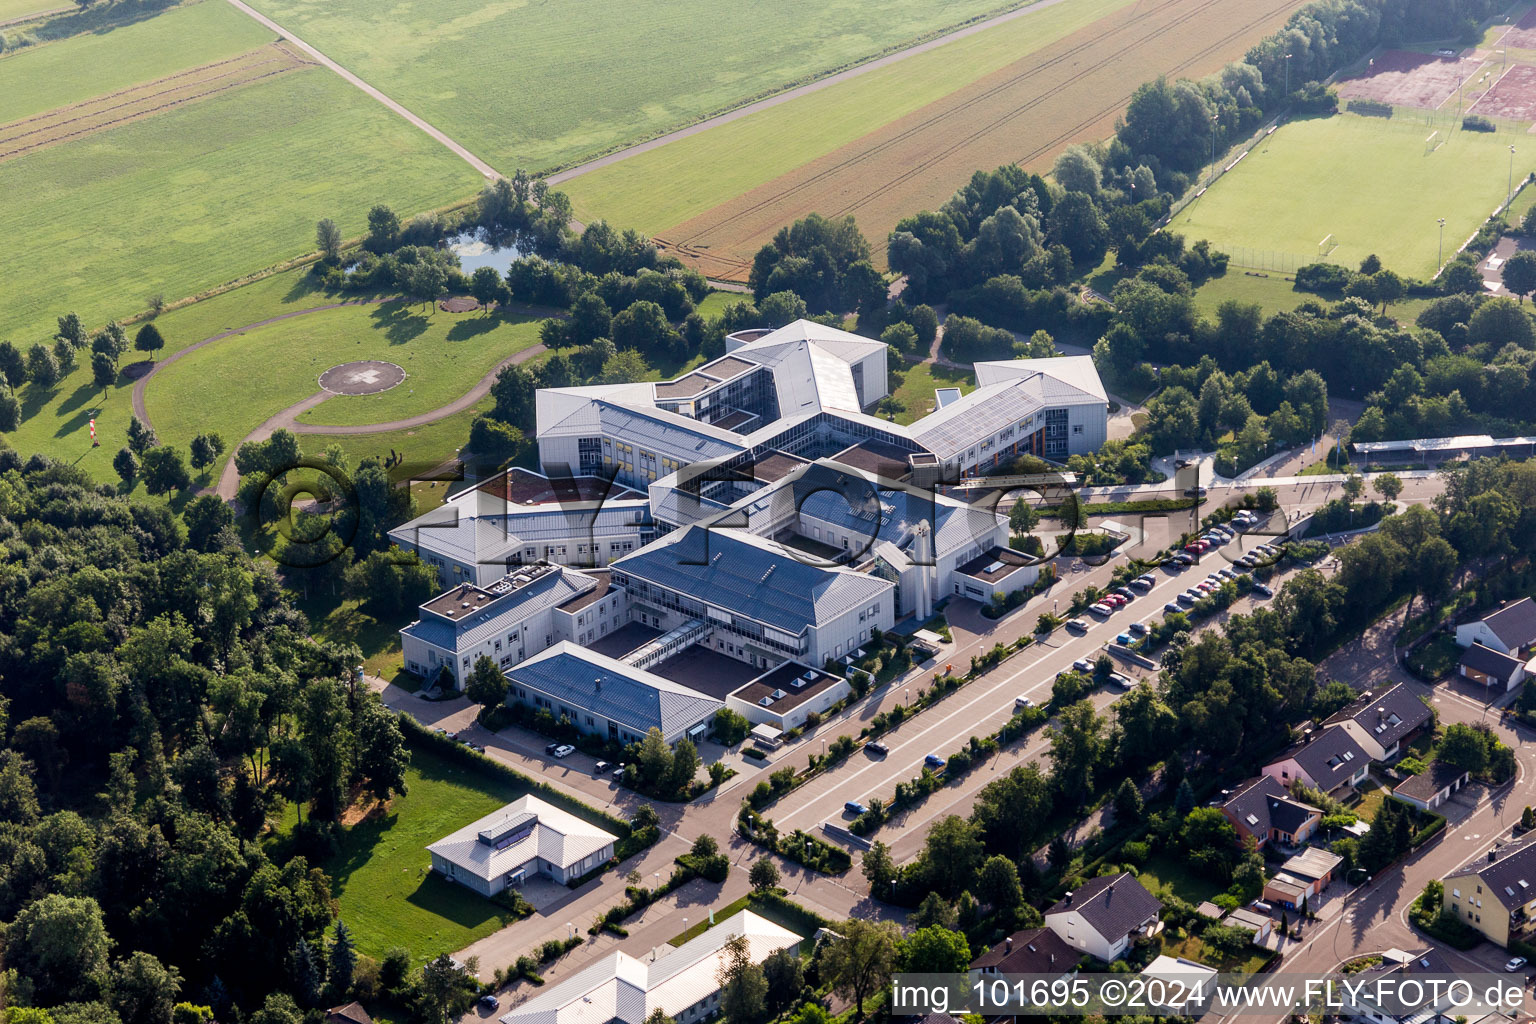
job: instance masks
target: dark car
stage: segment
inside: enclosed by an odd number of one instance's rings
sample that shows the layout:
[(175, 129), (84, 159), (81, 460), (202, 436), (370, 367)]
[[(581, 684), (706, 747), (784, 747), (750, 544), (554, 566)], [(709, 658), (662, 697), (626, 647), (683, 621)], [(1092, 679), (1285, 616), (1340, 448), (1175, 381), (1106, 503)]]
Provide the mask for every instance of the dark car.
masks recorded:
[(562, 744), (557, 740), (546, 745), (544, 749), (546, 755), (554, 755), (556, 751)]
[(945, 765), (945, 761), (942, 757), (931, 753), (926, 755), (924, 761), (927, 766), (935, 768), (941, 768)]
[(888, 749), (886, 745), (877, 741), (871, 741), (866, 744), (865, 750), (877, 756), (883, 757), (888, 754)]
[(859, 802), (852, 800), (845, 802), (845, 812), (846, 812), (856, 817), (864, 815), (869, 810), (866, 806)]

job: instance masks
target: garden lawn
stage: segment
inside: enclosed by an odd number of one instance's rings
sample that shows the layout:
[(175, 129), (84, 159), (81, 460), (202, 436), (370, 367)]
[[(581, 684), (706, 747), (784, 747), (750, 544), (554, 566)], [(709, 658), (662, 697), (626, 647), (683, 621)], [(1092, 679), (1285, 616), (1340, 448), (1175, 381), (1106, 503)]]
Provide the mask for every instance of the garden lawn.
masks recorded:
[(891, 371), (893, 384), (892, 397), (903, 407), (895, 415), (895, 423), (909, 424), (929, 414), (935, 406), (935, 390), (944, 387), (958, 387), (966, 393), (975, 387), (974, 375), (970, 371), (952, 369), (935, 363), (901, 364), (899, 359), (893, 359)]
[[(1432, 129), (1413, 119), (1397, 121), (1346, 114), (1288, 123), (1255, 147), (1248, 157), (1176, 217), (1170, 227), (1190, 239), (1208, 239), (1219, 249), (1245, 247), (1293, 254), (1300, 262), (1316, 262), (1321, 239), (1332, 233), (1339, 244), (1327, 261), (1354, 268), (1370, 253), (1378, 254), (1386, 267), (1408, 276), (1427, 278), (1435, 272), (1439, 237), (1437, 218), (1446, 217), (1445, 255), (1448, 259), (1505, 198), (1510, 164), (1509, 139), (1505, 134), (1450, 131), (1447, 142), (1434, 153), (1425, 153), (1425, 138)], [(1514, 174), (1518, 182), (1536, 163), (1529, 153), (1515, 157)]]
[(0, 164), (0, 194), (26, 197), (26, 202), (9, 204), (0, 239), (0, 264), (6, 267), (6, 301), (0, 309), (0, 334), (25, 347), (51, 334), (54, 317), (72, 307), (91, 326), (144, 309), (147, 296), (159, 292), (172, 299), (201, 292), (313, 249), (315, 221), (332, 216), (348, 235), (362, 234), (367, 207), (385, 201), (404, 213), (443, 205), (476, 190), (480, 177), (445, 149), (327, 70), (318, 67), (298, 70)]
[(560, 185), (572, 197), (579, 215), (589, 220), (601, 217), (651, 233), (664, 231), (938, 100), (1128, 4), (1131, 0), (1075, 0), (1010, 21), (773, 107), (597, 169)]
[(1155, 893), (1161, 888), (1168, 888), (1174, 895), (1194, 905), (1211, 899), (1224, 890), (1215, 881), (1193, 869), (1186, 863), (1164, 854), (1152, 856), (1139, 870), (1139, 880), (1150, 891)]
[[(358, 360), (386, 360), (404, 367), (408, 376), (398, 387), (372, 396), (333, 396), (303, 417), (305, 422), (356, 425), (399, 419), (434, 410), (459, 398), (506, 357), (538, 343), (538, 321), (524, 318), (451, 315), (417, 303), (393, 301), (323, 311), (269, 325), (214, 343), (165, 368), (147, 385), (146, 405), (161, 441), (184, 447), (198, 431), (218, 430), (231, 448), (268, 417), (319, 391), (318, 375), (335, 364)], [(318, 436), (303, 439), (307, 451), (320, 452), (333, 438)], [(452, 458), (453, 450), (445, 450), (440, 459)]]
[(820, 76), (929, 35), (1020, 3), (1016, 0), (888, 0), (875, 6), (858, 0), (780, 0), (722, 5), (710, 0), (588, 0), (529, 4), (526, 0), (394, 0), (383, 20), (373, 0), (259, 0), (253, 6), (441, 129), (507, 175), (517, 166), (537, 171), (636, 142), (789, 85)]
[(333, 895), (360, 951), (376, 958), (393, 945), (407, 946), (418, 965), (442, 953), (455, 951), (515, 920), (506, 908), (430, 872), (430, 856), (424, 847), (521, 796), (526, 790), (476, 773), (419, 747), (413, 746), (406, 795), (395, 797), (386, 814), (360, 822), (342, 831), (339, 854), (320, 865), (332, 879)]
[[(235, 56), (276, 40), (274, 34), (221, 0), (205, 0), (189, 6), (173, 9), (144, 20), (43, 45), (21, 49), (0, 58), (0, 124), (112, 93), (128, 86), (146, 83), (188, 69)], [(7, 20), (7, 5), (36, 10), (73, 5), (55, 0), (0, 0), (0, 20)]]

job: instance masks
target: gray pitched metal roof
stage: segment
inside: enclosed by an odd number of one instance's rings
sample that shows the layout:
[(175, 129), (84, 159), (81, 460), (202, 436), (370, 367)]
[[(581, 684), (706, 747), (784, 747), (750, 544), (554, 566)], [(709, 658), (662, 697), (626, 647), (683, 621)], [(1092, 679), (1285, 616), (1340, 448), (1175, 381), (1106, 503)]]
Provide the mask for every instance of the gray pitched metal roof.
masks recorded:
[(613, 563), (612, 569), (742, 616), (799, 635), (810, 624), (817, 624), (880, 597), (893, 587), (889, 582), (851, 570), (822, 568), (801, 562), (778, 545), (735, 530), (711, 530), (691, 525)]
[(639, 734), (655, 726), (668, 738), (711, 716), (724, 706), (723, 702), (661, 677), (581, 647), (564, 640), (544, 652), (506, 671), (511, 682), (540, 690), (553, 698), (626, 725)]

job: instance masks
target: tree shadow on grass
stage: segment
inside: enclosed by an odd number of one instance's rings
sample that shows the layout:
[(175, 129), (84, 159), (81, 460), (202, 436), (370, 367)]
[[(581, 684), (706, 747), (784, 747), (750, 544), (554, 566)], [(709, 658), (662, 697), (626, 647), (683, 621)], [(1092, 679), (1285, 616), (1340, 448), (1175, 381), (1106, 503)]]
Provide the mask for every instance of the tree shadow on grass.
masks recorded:
[(494, 331), (504, 322), (499, 316), (479, 316), (462, 318), (449, 329), (446, 336), (447, 340), (454, 342), (466, 341)]
[(391, 345), (406, 344), (423, 334), (431, 322), (426, 315), (401, 302), (391, 302), (380, 305), (370, 314), (376, 327), (384, 332)]
[(520, 917), (499, 904), (464, 887), (450, 882), (435, 872), (428, 871), (422, 878), (418, 887), (405, 898), (408, 903), (442, 918), (466, 930), (476, 930), (492, 921), (502, 928)]
[[(101, 389), (92, 382), (88, 382), (78, 386), (73, 393), (60, 404), (58, 412), (62, 415), (69, 414), (82, 406), (90, 399), (100, 393)], [(99, 405), (93, 407), (93, 411), (99, 410)]]

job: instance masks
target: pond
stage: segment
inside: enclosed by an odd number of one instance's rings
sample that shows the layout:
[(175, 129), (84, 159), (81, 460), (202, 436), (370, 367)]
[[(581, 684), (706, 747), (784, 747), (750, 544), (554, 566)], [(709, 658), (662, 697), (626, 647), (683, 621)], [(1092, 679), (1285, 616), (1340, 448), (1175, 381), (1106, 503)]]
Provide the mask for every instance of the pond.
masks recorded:
[(462, 272), (466, 275), (471, 275), (480, 267), (491, 267), (504, 276), (514, 261), (533, 253), (533, 245), (513, 236), (495, 241), (490, 240), (482, 229), (462, 232), (445, 240), (446, 247), (458, 257)]

